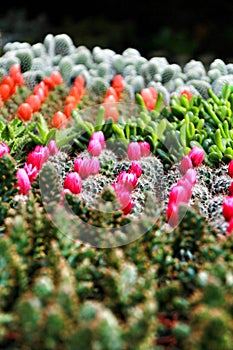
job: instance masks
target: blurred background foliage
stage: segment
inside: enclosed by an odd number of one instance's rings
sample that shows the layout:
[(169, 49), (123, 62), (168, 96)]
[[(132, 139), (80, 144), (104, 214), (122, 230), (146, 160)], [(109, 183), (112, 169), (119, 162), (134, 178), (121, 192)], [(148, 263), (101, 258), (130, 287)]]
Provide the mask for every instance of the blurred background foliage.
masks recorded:
[(139, 50), (141, 54), (147, 58), (154, 56), (165, 56), (172, 62), (176, 62), (182, 65), (192, 58), (201, 60), (207, 64), (215, 58), (220, 58), (227, 62), (233, 61), (233, 8), (231, 0), (215, 4), (208, 1), (202, 2), (198, 0), (189, 4), (185, 1), (173, 1), (159, 2), (148, 0), (138, 4), (130, 0), (126, 2), (120, 0), (115, 3), (104, 1), (92, 3), (88, 2), (79, 4), (74, 7), (68, 3), (66, 7), (61, 3), (47, 7), (46, 2), (42, 0), (35, 6), (31, 3), (19, 0), (1, 4), (0, 19), (1, 49), (6, 42), (13, 41), (26, 41), (33, 44), (42, 41), (46, 34), (50, 33), (54, 34), (65, 33), (71, 36), (76, 46), (84, 45), (91, 49), (95, 46), (112, 49), (119, 53), (130, 46)]

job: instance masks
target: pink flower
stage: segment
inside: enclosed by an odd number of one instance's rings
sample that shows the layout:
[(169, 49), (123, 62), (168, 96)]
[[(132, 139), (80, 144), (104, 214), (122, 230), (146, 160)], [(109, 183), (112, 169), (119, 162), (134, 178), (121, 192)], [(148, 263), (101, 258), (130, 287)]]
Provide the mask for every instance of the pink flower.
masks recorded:
[(138, 142), (130, 142), (127, 149), (128, 158), (131, 160), (140, 160), (141, 156), (141, 150), (140, 146)]
[(88, 147), (88, 151), (90, 155), (94, 156), (98, 156), (100, 155), (102, 150), (102, 146), (99, 140), (97, 139), (93, 139), (89, 141)]
[(222, 210), (224, 217), (226, 221), (230, 221), (230, 220), (233, 216), (233, 196), (228, 196), (224, 198), (222, 205)]
[(123, 184), (117, 183), (118, 184), (113, 184), (114, 189), (116, 193), (117, 199), (119, 200), (121, 207), (121, 209), (126, 216), (132, 209), (134, 205), (134, 204), (131, 198), (130, 192), (125, 188)]
[(198, 172), (194, 169), (191, 168), (187, 170), (183, 177), (183, 179), (187, 179), (191, 184), (193, 187), (196, 183), (197, 173)]
[(132, 163), (128, 171), (130, 173), (135, 173), (138, 178), (141, 176), (142, 172), (142, 168), (140, 163), (136, 162), (132, 162)]
[(103, 150), (105, 146), (105, 137), (103, 132), (101, 131), (96, 131), (92, 133), (90, 140), (98, 140), (100, 143), (102, 147)]
[(19, 187), (19, 194), (27, 195), (30, 188), (31, 188), (31, 184), (27, 173), (24, 168), (19, 168), (17, 171), (17, 172), (16, 176), (18, 180), (17, 183), (17, 187)]
[(57, 154), (58, 150), (58, 145), (57, 147), (56, 141), (51, 139), (48, 144), (47, 146), (49, 151), (50, 155), (54, 155)]
[(126, 188), (130, 191), (131, 191), (136, 188), (138, 179), (136, 174), (134, 173), (129, 173), (125, 171), (123, 171), (118, 174), (116, 181), (119, 182), (123, 183)]
[(180, 169), (181, 173), (184, 174), (185, 174), (188, 169), (193, 168), (193, 164), (191, 158), (187, 155), (185, 156), (184, 156), (181, 162)]
[(39, 172), (37, 167), (36, 166), (32, 167), (34, 166), (30, 163), (30, 164), (25, 163), (24, 168), (28, 176), (31, 183), (34, 181), (38, 174), (38, 172)]
[(27, 157), (26, 163), (28, 164), (32, 164), (32, 167), (37, 167), (39, 171), (42, 167), (44, 163), (49, 157), (50, 153), (49, 154), (49, 149), (47, 146), (43, 146), (37, 145), (34, 150), (29, 153)]
[(188, 200), (191, 198), (192, 194), (192, 187), (193, 187), (191, 183), (187, 178), (184, 177), (182, 178), (177, 181), (177, 185), (182, 186), (184, 189), (186, 193)]
[(228, 174), (232, 179), (233, 177), (233, 160), (231, 160), (228, 165)]
[(100, 163), (98, 159), (94, 157), (90, 158), (83, 158), (79, 157), (74, 160), (74, 171), (78, 173), (81, 177), (83, 179), (87, 178), (88, 176), (92, 174), (94, 175), (99, 173), (100, 169)]
[(190, 197), (189, 196), (189, 192), (187, 191), (186, 190), (185, 186), (178, 185), (174, 185), (171, 189), (169, 195), (169, 203), (171, 203), (171, 202), (178, 205), (178, 204), (183, 203), (187, 203)]
[(82, 184), (82, 180), (80, 176), (77, 172), (71, 172), (67, 174), (64, 180), (64, 189), (69, 189), (73, 194), (77, 194), (81, 192)]
[(91, 174), (95, 175), (99, 173), (100, 171), (100, 162), (98, 158), (93, 157), (89, 159), (90, 169)]
[(179, 205), (173, 202), (170, 202), (168, 205), (166, 213), (167, 221), (168, 222), (170, 226), (174, 227), (177, 226), (179, 217), (178, 218), (178, 213)]
[(195, 167), (202, 163), (204, 159), (205, 153), (204, 155), (204, 150), (199, 147), (195, 146), (194, 147), (188, 154), (188, 155), (190, 158), (194, 167)]
[(140, 141), (137, 143), (139, 143), (141, 155), (142, 156), (144, 157), (149, 156), (150, 152), (150, 144), (146, 141)]
[(4, 142), (3, 141), (0, 145), (0, 158), (5, 154), (10, 153), (10, 149), (8, 145)]

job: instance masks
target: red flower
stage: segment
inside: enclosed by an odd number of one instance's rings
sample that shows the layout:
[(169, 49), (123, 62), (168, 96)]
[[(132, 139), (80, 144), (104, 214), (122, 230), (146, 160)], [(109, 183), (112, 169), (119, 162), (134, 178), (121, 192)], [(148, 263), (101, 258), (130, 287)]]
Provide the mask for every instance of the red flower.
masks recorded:
[(32, 116), (33, 110), (29, 103), (25, 102), (21, 103), (18, 107), (17, 112), (17, 117), (21, 120), (25, 122), (30, 120)]

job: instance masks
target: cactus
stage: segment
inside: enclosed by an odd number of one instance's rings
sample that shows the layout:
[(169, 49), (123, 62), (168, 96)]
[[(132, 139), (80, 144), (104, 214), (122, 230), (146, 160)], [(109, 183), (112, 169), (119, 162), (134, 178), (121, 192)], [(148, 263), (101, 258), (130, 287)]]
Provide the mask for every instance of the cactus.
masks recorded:
[(71, 54), (73, 50), (74, 46), (73, 42), (70, 36), (64, 33), (60, 34), (58, 34), (54, 36), (54, 54), (57, 55), (66, 56)]
[(32, 65), (33, 61), (33, 53), (31, 49), (18, 49), (15, 54), (16, 56), (20, 61), (21, 72), (23, 73), (31, 70)]

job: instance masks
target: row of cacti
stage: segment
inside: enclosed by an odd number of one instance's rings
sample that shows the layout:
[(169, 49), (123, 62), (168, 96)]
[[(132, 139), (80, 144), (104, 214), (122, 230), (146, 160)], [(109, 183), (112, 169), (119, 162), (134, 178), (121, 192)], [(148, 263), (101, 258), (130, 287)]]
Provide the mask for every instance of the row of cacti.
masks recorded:
[(42, 42), (31, 44), (24, 42), (10, 42), (5, 44), (3, 48), (3, 54), (0, 61), (0, 69), (3, 76), (8, 74), (9, 69), (12, 64), (16, 63), (20, 64), (26, 84), (31, 87), (38, 83), (43, 77), (50, 75), (53, 70), (58, 70), (62, 75), (65, 82), (71, 84), (76, 76), (82, 74), (85, 80), (87, 87), (95, 94), (104, 94), (111, 83), (112, 78), (117, 74), (121, 74), (124, 78), (126, 83), (126, 87), (130, 94), (134, 94), (146, 87), (152, 86), (164, 93), (165, 98), (168, 103), (171, 94), (178, 95), (182, 89), (186, 88), (196, 95), (200, 95), (204, 98), (208, 98), (207, 89), (212, 88), (217, 95), (221, 94), (222, 88), (226, 83), (232, 84), (233, 74), (233, 65), (216, 58), (210, 63), (209, 67), (205, 67), (202, 62), (194, 59), (189, 61), (182, 67), (175, 63), (169, 63), (165, 57), (153, 57), (149, 59), (142, 56), (139, 51), (133, 48), (127, 48), (121, 53), (117, 53), (110, 49), (102, 48), (97, 46), (90, 49), (82, 45), (75, 46), (71, 37), (66, 34), (47, 34)]

